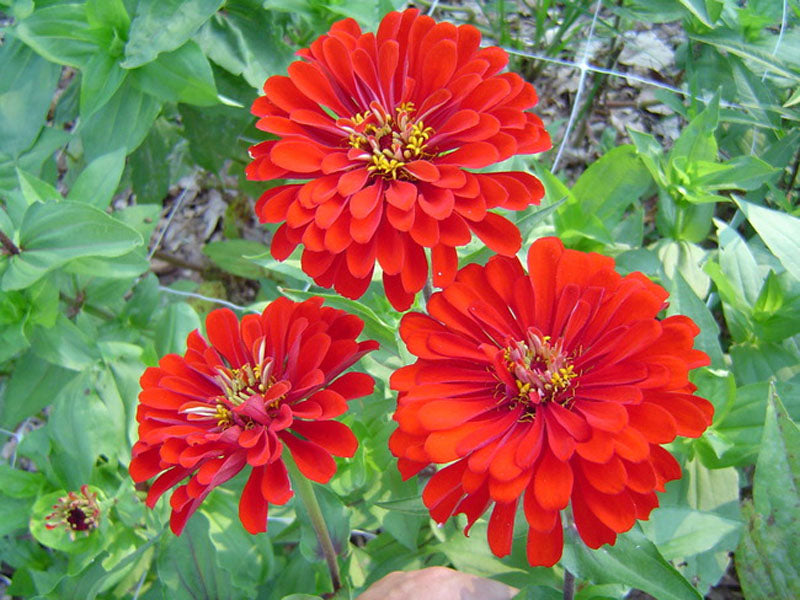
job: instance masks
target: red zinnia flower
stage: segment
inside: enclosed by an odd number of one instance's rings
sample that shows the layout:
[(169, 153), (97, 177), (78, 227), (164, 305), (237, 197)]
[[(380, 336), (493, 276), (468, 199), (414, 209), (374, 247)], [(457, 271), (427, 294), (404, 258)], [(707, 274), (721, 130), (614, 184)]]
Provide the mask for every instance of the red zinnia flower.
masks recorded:
[(710, 423), (714, 410), (709, 402), (693, 394), (696, 388), (688, 380), (689, 369), (709, 364), (707, 355), (691, 347), (699, 330), (689, 318), (675, 315), (658, 322), (656, 315), (664, 307), (668, 292), (639, 273), (619, 276), (610, 257), (564, 249), (559, 240), (552, 238), (536, 241), (528, 251), (528, 275), (516, 258), (494, 257), (483, 267), (473, 264), (460, 270), (453, 284), (430, 298), (427, 315), (412, 312), (402, 319), (400, 334), (418, 361), (395, 372), (390, 385), (400, 392), (395, 419), (399, 425), (389, 441), (405, 479), (431, 463), (452, 463), (432, 476), (422, 496), (434, 519), (442, 523), (454, 513), (465, 513), (469, 527), (494, 502), (488, 528), (489, 546), (498, 557), (510, 553), (515, 513), (521, 496), (529, 529), (527, 551), (530, 564), (551, 566), (560, 559), (563, 543), (560, 512), (571, 501), (575, 526), (586, 544), (593, 548), (614, 543), (617, 533), (629, 530), (637, 519), (646, 519), (658, 503), (654, 490), (663, 491), (665, 482), (681, 477), (678, 462), (661, 446), (679, 436), (699, 437)]
[(438, 22), (411, 9), (386, 15), (376, 34), (363, 33), (352, 18), (341, 21), (299, 54), (303, 59), (288, 66), (289, 76), (271, 76), (264, 85), (265, 96), (256, 99), (252, 108), (258, 127), (281, 138), (253, 145), (247, 177), (258, 180), (291, 179), (307, 181), (274, 187), (261, 196), (256, 209), (261, 222), (284, 223), (275, 233), (270, 248), (275, 259), (284, 260), (298, 244), (303, 243), (302, 268), (319, 286), (332, 287), (347, 298), (359, 298), (369, 285), (376, 260), (381, 264), (386, 295), (397, 309), (406, 310), (426, 281), (429, 267), (424, 248), (430, 248), (434, 286), (450, 284), (458, 267), (455, 247), (469, 243), (472, 232), (497, 253), (512, 256), (521, 246), (520, 232), (507, 219), (486, 210), (497, 208), (521, 210), (540, 201), (544, 188), (534, 176), (520, 172), (475, 173), (467, 170), (491, 165), (515, 155), (545, 151), (552, 145), (540, 119), (526, 110), (538, 102), (534, 88), (515, 73), (500, 73), (509, 57), (498, 47), (479, 48), (481, 35), (473, 26)]
[(246, 315), (240, 324), (233, 312), (227, 309), (212, 310), (205, 321), (210, 346), (196, 330), (189, 335), (185, 356), (166, 355), (157, 366), (148, 368), (142, 376), (138, 410), (139, 440), (134, 446), (130, 472), (136, 483), (160, 474), (148, 492), (147, 505), (152, 508), (164, 492), (189, 476), (189, 481), (177, 488), (171, 496), (171, 528), (177, 535), (211, 490), (233, 477), (247, 465), (252, 467), (239, 503), (239, 517), (249, 533), (265, 532), (268, 503), (285, 504), (293, 494), (282, 457), (284, 444), (303, 475), (322, 484), (329, 480), (337, 468), (331, 455), (353, 457), (358, 441), (348, 427), (332, 419), (346, 412), (348, 400), (371, 394), (375, 381), (364, 373), (351, 372), (334, 379), (378, 344), (373, 341), (355, 342), (364, 325), (358, 317), (322, 305), (322, 298), (313, 298), (299, 304), (282, 297), (268, 305), (262, 315)]

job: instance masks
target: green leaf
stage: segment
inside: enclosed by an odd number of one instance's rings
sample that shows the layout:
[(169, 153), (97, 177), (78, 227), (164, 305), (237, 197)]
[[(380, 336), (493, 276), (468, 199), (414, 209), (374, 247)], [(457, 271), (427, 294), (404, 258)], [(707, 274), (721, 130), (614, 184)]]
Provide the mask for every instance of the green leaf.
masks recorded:
[(26, 471), (14, 468), (5, 464), (0, 464), (0, 494), (13, 498), (25, 498), (36, 496), (45, 483), (45, 478), (41, 473)]
[(764, 242), (796, 280), (800, 280), (800, 219), (787, 214), (747, 202), (743, 199), (735, 198), (736, 203)]
[[(735, 229), (721, 222), (717, 222), (718, 230), (717, 234), (720, 248), (719, 255), (719, 264), (729, 283), (744, 302), (744, 306), (752, 306), (759, 294), (760, 289), (764, 281), (764, 277), (748, 245)], [(737, 303), (737, 307), (743, 306)]]
[(263, 255), (264, 247), (261, 243), (242, 239), (234, 239), (207, 243), (203, 248), (203, 253), (222, 269), (235, 275), (250, 279), (258, 279), (264, 275), (263, 269), (246, 257), (249, 256), (254, 257)]
[(88, 118), (108, 103), (123, 83), (129, 72), (119, 67), (117, 59), (103, 52), (99, 52), (91, 57), (86, 66), (81, 72), (80, 107), (80, 115), (83, 120)]
[(214, 79), (210, 64), (200, 48), (194, 41), (189, 40), (178, 49), (160, 54), (156, 59), (130, 72), (136, 85), (145, 92), (165, 102), (183, 102), (196, 105), (209, 106), (218, 103)]
[(571, 190), (580, 210), (597, 216), (609, 230), (619, 222), (628, 206), (638, 200), (652, 185), (652, 178), (637, 154), (635, 147), (631, 145), (623, 145), (613, 149), (594, 162), (589, 167), (579, 178)]
[(668, 162), (673, 163), (676, 158), (683, 158), (688, 165), (698, 160), (712, 162), (717, 160), (717, 145), (714, 134), (718, 121), (720, 96), (718, 92), (710, 100), (704, 110), (697, 115), (683, 130), (673, 146), (668, 156)]
[(13, 429), (23, 420), (37, 413), (50, 403), (57, 394), (70, 379), (75, 376), (74, 372), (48, 362), (40, 358), (33, 352), (28, 352), (17, 364), (0, 398), (0, 426), (9, 429)]
[(29, 205), (38, 202), (44, 203), (53, 201), (57, 202), (63, 199), (58, 190), (50, 184), (32, 175), (17, 168), (17, 175), (20, 188), (26, 201)]
[(82, 371), (89, 367), (97, 361), (99, 357), (97, 350), (87, 334), (60, 312), (56, 322), (52, 327), (37, 327), (31, 332), (32, 350), (39, 356), (54, 365), (75, 371)]
[(41, 57), (17, 39), (7, 37), (0, 58), (0, 105), (0, 153), (15, 157), (31, 146), (45, 122), (59, 77), (60, 71), (59, 67)]
[(708, 163), (696, 162), (692, 182), (694, 186), (700, 187), (711, 190), (728, 190), (732, 189), (751, 190), (756, 190), (780, 171), (755, 156), (743, 155), (734, 158), (724, 163)]
[(661, 600), (697, 600), (702, 598), (698, 591), (664, 559), (654, 544), (647, 539), (637, 528), (617, 536), (616, 543), (612, 546), (606, 545), (597, 550), (588, 549), (572, 527), (566, 531), (564, 554), (562, 558), (562, 564), (579, 577), (589, 579), (596, 583), (623, 583), (644, 591)]
[(186, 339), (190, 332), (201, 327), (200, 319), (195, 310), (188, 304), (184, 302), (176, 302), (168, 305), (164, 313), (155, 325), (156, 338), (155, 343), (156, 352), (161, 356), (171, 353), (184, 354), (186, 347)]
[(710, 44), (723, 51), (734, 54), (764, 69), (789, 80), (795, 84), (800, 83), (800, 75), (776, 55), (754, 44), (745, 41), (740, 34), (732, 29), (726, 29), (718, 28), (712, 32), (704, 34), (689, 34), (690, 39)]
[(209, 58), (229, 72), (243, 77), (254, 88), (259, 89), (269, 75), (284, 72), (293, 57), (293, 51), (281, 38), (273, 16), (274, 12), (267, 10), (253, 10), (251, 4), (237, 0), (230, 0), (226, 3), (224, 13), (218, 13), (205, 23), (195, 38)]
[(141, 66), (154, 60), (160, 53), (175, 50), (184, 44), (219, 8), (223, 4), (223, 0), (142, 0), (138, 3), (136, 15), (131, 24), (128, 41), (125, 47), (125, 59), (121, 66), (129, 69)]
[(658, 241), (653, 247), (662, 263), (665, 276), (670, 280), (674, 282), (677, 276), (681, 275), (700, 299), (704, 299), (708, 294), (710, 283), (709, 275), (699, 266), (706, 260), (707, 251), (695, 244), (685, 241), (678, 241), (665, 238)]
[(251, 535), (241, 525), (238, 519), (238, 495), (231, 491), (223, 488), (216, 488), (203, 503), (201, 510), (209, 521), (209, 533), (213, 544), (217, 568), (230, 574), (232, 582), (238, 588), (246, 592), (250, 598), (257, 597), (257, 587), (270, 576), (274, 566), (273, 547), (267, 540), (267, 535)]
[(130, 83), (130, 77), (126, 79), (105, 106), (86, 119), (79, 128), (86, 157), (90, 160), (122, 147), (126, 148), (126, 153), (132, 152), (144, 139), (161, 108), (159, 101), (151, 96), (142, 92)]
[(180, 104), (178, 108), (184, 128), (183, 134), (188, 141), (192, 158), (202, 167), (211, 171), (220, 171), (226, 162), (230, 160), (234, 149), (237, 145), (237, 139), (252, 119), (245, 110), (232, 108), (227, 106), (215, 106), (201, 109), (185, 104)]
[(125, 164), (125, 148), (120, 148), (97, 158), (87, 165), (74, 182), (67, 196), (67, 200), (85, 203), (103, 209), (108, 207), (118, 186)]
[(92, 206), (68, 201), (57, 203), (35, 203), (26, 210), (19, 233), (20, 253), (11, 257), (8, 268), (2, 278), (2, 289), (22, 289), (32, 284), (48, 272), (61, 266), (76, 258), (91, 256), (102, 256), (111, 257), (120, 256), (143, 244), (141, 235), (104, 212)]
[(229, 600), (249, 597), (232, 586), (230, 573), (215, 567), (216, 561), (216, 551), (209, 535), (209, 522), (204, 513), (198, 511), (189, 520), (181, 536), (167, 536), (161, 550), (158, 554), (157, 565), (159, 580), (170, 593), (170, 598), (176, 600), (193, 600), (206, 599)]
[(71, 3), (59, 3), (36, 11), (17, 25), (16, 32), (20, 39), (49, 61), (77, 68), (85, 66), (103, 44), (103, 38), (97, 29), (91, 28), (87, 20), (85, 4)]
[(684, 6), (688, 11), (702, 22), (706, 27), (713, 28), (714, 24), (719, 17), (722, 9), (722, 3), (717, 0), (678, 0), (680, 4)]
[(133, 190), (136, 195), (138, 203), (155, 203), (160, 205), (163, 199), (167, 196), (170, 182), (169, 149), (158, 120), (150, 130), (144, 141), (129, 158), (131, 169), (131, 175)]
[(714, 513), (695, 510), (687, 507), (664, 507), (653, 511), (648, 521), (640, 524), (667, 560), (683, 559), (712, 550), (729, 534), (737, 531), (742, 527), (740, 522), (722, 517)]
[(733, 364), (733, 370), (738, 383), (743, 384), (755, 383), (775, 378), (782, 381), (788, 380), (800, 373), (800, 357), (797, 353), (782, 345), (761, 340), (730, 345), (729, 351)]
[(800, 534), (800, 516), (797, 509), (800, 504), (800, 431), (790, 418), (780, 400), (772, 391), (769, 397), (762, 441), (753, 482), (753, 505), (745, 504), (745, 513), (749, 520), (742, 543), (737, 551), (737, 570), (747, 599), (795, 598), (800, 596), (800, 547), (796, 542)]

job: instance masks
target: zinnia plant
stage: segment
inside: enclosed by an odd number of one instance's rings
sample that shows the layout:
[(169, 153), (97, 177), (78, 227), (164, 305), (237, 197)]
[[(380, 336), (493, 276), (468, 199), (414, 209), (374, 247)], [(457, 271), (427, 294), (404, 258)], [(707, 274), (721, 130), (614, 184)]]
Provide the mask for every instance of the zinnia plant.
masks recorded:
[(375, 383), (370, 376), (355, 371), (338, 376), (378, 344), (372, 341), (356, 342), (364, 323), (356, 316), (323, 305), (320, 297), (297, 303), (281, 297), (268, 305), (261, 315), (246, 315), (240, 322), (230, 309), (213, 310), (206, 319), (208, 342), (196, 331), (189, 334), (185, 356), (166, 355), (157, 366), (148, 368), (142, 376), (138, 410), (139, 440), (134, 446), (130, 474), (137, 483), (158, 475), (147, 494), (147, 505), (152, 508), (162, 494), (189, 476), (190, 480), (172, 492), (170, 529), (179, 535), (187, 521), (212, 489), (232, 478), (247, 466), (252, 467), (239, 502), (239, 517), (246, 530), (253, 534), (266, 531), (268, 504), (285, 504), (293, 494), (282, 454), (285, 446), (302, 475), (320, 483), (328, 482), (337, 468), (331, 455), (351, 457), (359, 444), (347, 426), (333, 419), (347, 411), (347, 401), (370, 394)]
[(498, 557), (510, 553), (516, 510), (521, 499), (528, 527), (527, 554), (530, 564), (551, 566), (560, 559), (563, 543), (562, 512), (570, 502), (576, 530), (590, 548), (614, 543), (617, 534), (631, 528), (637, 519), (646, 519), (659, 502), (655, 492), (682, 473), (677, 461), (662, 446), (678, 436), (699, 437), (711, 422), (714, 409), (708, 401), (693, 394), (696, 388), (688, 379), (688, 370), (710, 363), (705, 353), (692, 348), (699, 329), (687, 316), (656, 317), (665, 306), (667, 291), (637, 272), (623, 277), (615, 272), (612, 258), (567, 249), (554, 237), (535, 242), (528, 251), (528, 274), (516, 258), (495, 256), (483, 267), (472, 263), (458, 272), (454, 283), (430, 298), (427, 314), (409, 313), (402, 320), (400, 334), (417, 361), (395, 372), (390, 383), (399, 393), (395, 419), (399, 425), (389, 441), (405, 479), (432, 463), (449, 464), (430, 478), (422, 497), (434, 520), (442, 523), (455, 513), (465, 513), (469, 527), (493, 504), (487, 532), (490, 548)]
[(280, 138), (252, 146), (248, 177), (257, 180), (293, 179), (301, 181), (270, 188), (259, 200), (255, 209), (262, 223), (282, 223), (271, 240), (271, 254), (278, 260), (286, 259), (299, 243), (303, 245), (302, 268), (317, 284), (354, 299), (362, 295), (370, 283), (376, 261), (381, 267), (387, 297), (397, 310), (406, 310), (428, 279), (429, 267), (425, 249), (429, 249), (433, 284), (440, 287), (451, 283), (458, 266), (456, 248), (469, 242), (473, 233), (495, 252), (511, 257), (521, 246), (520, 233), (511, 222), (490, 210), (497, 208), (521, 210), (540, 201), (544, 188), (534, 176), (521, 172), (476, 173), (470, 170), (486, 167), (515, 155), (545, 151), (552, 145), (540, 119), (527, 110), (538, 102), (533, 86), (514, 73), (500, 73), (509, 60), (505, 52), (497, 47), (480, 48), (481, 35), (474, 26), (438, 22), (412, 9), (386, 14), (376, 34), (363, 33), (353, 19), (342, 20), (298, 55), (303, 59), (290, 64), (287, 76), (272, 76), (264, 83), (264, 95), (252, 104), (258, 127)]

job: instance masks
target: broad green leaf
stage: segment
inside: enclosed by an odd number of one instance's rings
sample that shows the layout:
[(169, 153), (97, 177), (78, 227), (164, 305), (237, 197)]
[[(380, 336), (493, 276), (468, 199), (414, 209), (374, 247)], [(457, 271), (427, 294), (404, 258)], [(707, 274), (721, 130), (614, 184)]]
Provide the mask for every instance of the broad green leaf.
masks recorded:
[(103, 455), (114, 461), (124, 452), (125, 432), (120, 430), (118, 421), (98, 395), (95, 387), (92, 369), (89, 369), (68, 383), (56, 397), (48, 420), (47, 431), (53, 443), (50, 458), (56, 471), (67, 489), (78, 489), (83, 484), (90, 480), (92, 471), (99, 456)]
[(19, 233), (20, 254), (10, 257), (8, 268), (2, 277), (2, 288), (7, 290), (27, 287), (49, 272), (76, 258), (91, 256), (115, 257), (125, 254), (143, 243), (141, 235), (104, 212), (92, 206), (68, 201), (57, 203), (36, 203), (30, 206), (26, 212)]
[(103, 209), (108, 207), (118, 186), (125, 164), (125, 148), (121, 148), (97, 158), (87, 165), (75, 181), (68, 193), (67, 200), (84, 203)]
[(209, 533), (214, 546), (215, 559), (219, 569), (230, 574), (232, 582), (240, 589), (248, 593), (251, 598), (257, 596), (257, 587), (270, 576), (274, 567), (273, 546), (268, 542), (266, 534), (253, 536), (244, 529), (238, 519), (238, 509), (239, 495), (225, 488), (216, 488), (204, 502), (201, 509), (209, 521)]
[(211, 259), (221, 269), (238, 276), (250, 279), (257, 279), (264, 276), (264, 270), (248, 258), (263, 255), (264, 247), (261, 243), (253, 241), (240, 239), (234, 239), (207, 243), (203, 248), (203, 253)]
[(128, 41), (125, 47), (125, 59), (121, 66), (129, 69), (141, 66), (154, 60), (160, 53), (175, 50), (184, 44), (219, 8), (223, 4), (223, 0), (140, 0), (137, 6), (137, 12), (131, 24)]
[(719, 17), (723, 6), (722, 2), (715, 0), (678, 0), (681, 5), (685, 7), (688, 11), (702, 22), (706, 27), (713, 28), (716, 21)]
[(168, 160), (169, 148), (158, 119), (143, 142), (129, 158), (133, 189), (139, 204), (148, 203), (155, 203), (160, 206), (163, 200), (167, 196), (170, 180), (170, 168)]
[(155, 345), (157, 353), (161, 356), (171, 353), (184, 354), (186, 347), (186, 339), (190, 332), (201, 327), (200, 319), (195, 310), (188, 304), (184, 302), (176, 302), (168, 305), (164, 313), (155, 325), (156, 338)]
[(233, 108), (228, 106), (214, 106), (201, 109), (187, 104), (180, 104), (178, 108), (184, 128), (183, 134), (188, 142), (192, 158), (201, 166), (208, 170), (217, 172), (221, 171), (226, 162), (230, 160), (237, 146), (237, 139), (251, 121), (251, 117), (245, 110)]
[[(730, 449), (723, 458), (733, 464), (753, 463), (757, 457), (760, 447), (764, 421), (765, 409), (770, 391), (768, 381), (740, 387), (736, 393), (736, 399), (730, 411), (714, 424), (714, 428), (730, 442)], [(786, 401), (787, 411), (796, 418), (800, 418), (800, 386), (778, 381), (776, 385), (782, 396)]]
[(23, 420), (34, 415), (48, 405), (66, 383), (75, 376), (74, 372), (41, 359), (33, 352), (29, 352), (19, 360), (0, 397), (0, 426), (9, 429), (13, 429)]
[(745, 514), (749, 519), (744, 538), (737, 552), (737, 571), (747, 597), (752, 599), (793, 598), (800, 596), (800, 547), (796, 542), (800, 534), (800, 522), (797, 509), (800, 504), (800, 431), (774, 393), (770, 393), (762, 441), (753, 482), (753, 505), (745, 504)]
[(737, 343), (730, 346), (729, 351), (733, 365), (733, 371), (739, 384), (749, 384), (775, 378), (780, 381), (787, 381), (800, 373), (800, 357), (796, 352), (781, 344), (766, 342), (762, 340), (755, 340), (750, 342)]
[(25, 498), (36, 496), (47, 480), (41, 473), (14, 468), (6, 464), (0, 464), (0, 494), (12, 498)]
[(59, 67), (39, 56), (31, 49), (17, 39), (7, 37), (0, 58), (0, 105), (0, 152), (12, 156), (17, 156), (31, 145), (44, 124), (58, 80), (60, 71)]
[(589, 549), (572, 528), (568, 528), (565, 533), (565, 544), (562, 564), (579, 577), (591, 580), (596, 583), (623, 583), (644, 591), (661, 600), (698, 600), (703, 598), (682, 575), (671, 566), (659, 552), (655, 545), (651, 542), (636, 528), (618, 536), (614, 546), (605, 545), (596, 550)]
[(54, 365), (75, 371), (84, 371), (98, 360), (99, 354), (88, 334), (60, 313), (54, 327), (47, 327), (38, 326), (31, 332), (32, 350), (40, 357)]
[(176, 600), (193, 600), (206, 599), (229, 600), (252, 597), (232, 586), (231, 575), (224, 570), (216, 568), (216, 550), (210, 536), (208, 518), (201, 512), (197, 512), (190, 518), (181, 536), (168, 536), (158, 554), (157, 567), (159, 579), (170, 592), (170, 598)]
[(737, 101), (743, 104), (746, 110), (760, 125), (776, 128), (780, 127), (780, 113), (790, 111), (783, 111), (764, 79), (756, 75), (752, 70), (747, 68), (741, 60), (734, 56), (728, 56), (728, 62), (731, 67), (738, 93)]
[(668, 160), (671, 164), (678, 158), (684, 159), (688, 165), (698, 160), (712, 162), (717, 159), (717, 145), (714, 134), (718, 122), (720, 97), (718, 92), (710, 100), (704, 110), (697, 115), (682, 131), (669, 153)]
[(667, 239), (660, 239), (653, 247), (662, 263), (664, 273), (670, 281), (674, 281), (679, 274), (700, 299), (704, 299), (708, 294), (710, 283), (710, 279), (707, 273), (700, 266), (706, 259), (707, 251), (695, 244), (685, 241), (678, 241)]
[(156, 59), (130, 72), (136, 85), (145, 92), (165, 102), (183, 102), (196, 105), (209, 106), (218, 103), (216, 89), (210, 64), (200, 48), (194, 41), (189, 40), (178, 49), (160, 54)]
[(26, 201), (29, 205), (38, 202), (44, 203), (63, 200), (58, 190), (50, 184), (32, 175), (17, 168), (17, 175), (20, 188)]
[(130, 19), (123, 0), (88, 0), (86, 4), (87, 19), (91, 26), (107, 26), (122, 34), (126, 35), (130, 24)]
[(762, 160), (753, 156), (746, 155), (736, 157), (724, 163), (704, 163), (696, 162), (692, 185), (710, 190), (729, 190), (733, 189), (750, 190), (756, 190), (778, 173), (778, 170)]
[(73, 3), (61, 3), (39, 9), (18, 24), (15, 30), (20, 39), (49, 61), (77, 68), (83, 67), (102, 46), (104, 38), (99, 30), (91, 28), (87, 20), (85, 4)]
[[(71, 136), (68, 132), (59, 129), (46, 127), (42, 129), (33, 146), (16, 157), (0, 152), (0, 190), (7, 194), (13, 194), (18, 187), (17, 168), (25, 172), (36, 175), (40, 174), (44, 164), (53, 159), (53, 154), (60, 148), (67, 144)], [(11, 211), (6, 204), (6, 209), (11, 215)]]
[(276, 34), (279, 30), (274, 21), (273, 12), (266, 10), (253, 10), (251, 4), (239, 0), (233, 1), (229, 0), (225, 5), (225, 11), (218, 13), (205, 23), (195, 38), (207, 56), (213, 61), (231, 73), (242, 76), (254, 88), (259, 89), (269, 75), (284, 72), (293, 57), (292, 49)]
[(157, 99), (141, 91), (131, 84), (129, 76), (105, 105), (85, 120), (79, 128), (87, 159), (92, 160), (122, 147), (126, 148), (126, 153), (132, 152), (144, 139), (162, 106)]
[(455, 525), (449, 523), (445, 526), (451, 530), (452, 534), (447, 536), (444, 541), (429, 549), (444, 553), (457, 570), (481, 576), (491, 577), (503, 573), (515, 572), (519, 573), (524, 572), (529, 578), (534, 574), (528, 569), (521, 568), (493, 555), (486, 541), (487, 537), (487, 526), (485, 522), (478, 520), (471, 529), (469, 537), (463, 535)]
[(793, 336), (800, 332), (800, 282), (795, 281), (788, 272), (778, 276), (771, 270), (764, 283), (753, 309), (752, 319), (757, 325), (757, 334), (764, 340), (770, 342), (777, 342)]
[(719, 255), (719, 264), (728, 281), (747, 306), (751, 307), (755, 302), (758, 296), (764, 280), (764, 276), (746, 242), (735, 229), (721, 222), (717, 222), (718, 230), (717, 234), (720, 248)]
[(793, 69), (777, 56), (768, 51), (742, 39), (739, 33), (731, 29), (716, 28), (713, 32), (702, 34), (689, 34), (690, 39), (710, 44), (723, 51), (734, 54), (757, 66), (789, 80), (796, 85), (800, 80), (800, 74), (797, 70)]
[(722, 517), (712, 512), (699, 511), (686, 507), (663, 507), (653, 511), (648, 521), (640, 523), (642, 527), (667, 560), (683, 559), (712, 550), (728, 534), (738, 531), (742, 527), (740, 522)]
[(748, 219), (763, 241), (795, 279), (800, 280), (800, 219), (779, 211), (766, 208), (737, 198), (736, 203)]
[(98, 52), (91, 57), (86, 66), (81, 72), (80, 107), (80, 114), (82, 119), (87, 119), (97, 111), (106, 105), (124, 82), (128, 72), (120, 67), (116, 58), (102, 52)]
[(608, 229), (612, 229), (618, 222), (629, 205), (637, 201), (652, 186), (652, 178), (637, 154), (635, 147), (631, 145), (622, 145), (611, 150), (594, 162), (589, 167), (579, 178), (572, 188), (572, 193), (576, 200), (580, 210), (596, 215)]

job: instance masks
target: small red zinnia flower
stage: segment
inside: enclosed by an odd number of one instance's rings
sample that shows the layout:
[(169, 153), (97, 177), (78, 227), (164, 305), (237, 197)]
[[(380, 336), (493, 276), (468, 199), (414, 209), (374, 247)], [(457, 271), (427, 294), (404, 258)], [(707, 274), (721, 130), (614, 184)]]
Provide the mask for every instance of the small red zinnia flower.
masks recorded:
[(390, 383), (399, 394), (395, 419), (399, 425), (389, 441), (405, 479), (431, 463), (451, 463), (432, 476), (422, 496), (434, 519), (441, 523), (455, 513), (464, 513), (468, 520), (467, 530), (494, 503), (488, 527), (488, 542), (494, 554), (502, 557), (510, 552), (516, 508), (521, 499), (528, 526), (527, 555), (531, 565), (551, 566), (559, 560), (563, 545), (561, 511), (571, 502), (574, 521), (581, 538), (592, 548), (615, 543), (616, 534), (629, 530), (637, 519), (646, 519), (658, 503), (655, 491), (664, 491), (665, 482), (681, 477), (680, 464), (661, 446), (680, 435), (698, 438), (712, 421), (713, 406), (693, 393), (696, 387), (688, 381), (688, 369), (710, 364), (707, 355), (692, 348), (698, 329), (691, 319), (680, 315), (657, 320), (668, 292), (639, 273), (620, 277), (610, 257), (564, 249), (560, 241), (551, 237), (535, 242), (528, 251), (528, 275), (516, 258), (494, 256), (485, 267), (472, 264), (459, 271), (453, 284), (430, 298), (427, 314), (405, 314), (399, 333), (418, 361), (395, 372)]
[(498, 47), (479, 48), (481, 37), (475, 26), (440, 23), (412, 9), (386, 14), (376, 34), (363, 33), (352, 18), (335, 23), (329, 32), (298, 53), (303, 59), (288, 66), (289, 76), (270, 76), (251, 111), (260, 118), (256, 126), (281, 138), (252, 146), (248, 177), (255, 180), (294, 179), (306, 182), (278, 186), (264, 193), (255, 207), (261, 222), (283, 223), (272, 238), (271, 251), (276, 260), (285, 260), (298, 244), (303, 243), (302, 268), (319, 286), (332, 287), (347, 298), (359, 298), (369, 285), (376, 260), (382, 266), (385, 291), (394, 308), (406, 310), (427, 281), (428, 265), (425, 248), (430, 248), (433, 284), (441, 287), (451, 282), (457, 269), (456, 247), (469, 243), (472, 232), (497, 253), (510, 256), (520, 249), (521, 237), (513, 223), (489, 210), (497, 207), (520, 210), (539, 202), (544, 190), (538, 179), (523, 172), (474, 173), (468, 170), (488, 166), (515, 155), (545, 151), (552, 145), (540, 119), (526, 110), (538, 102), (534, 88), (515, 73), (499, 73), (508, 62), (507, 54)]
[(373, 341), (355, 342), (364, 325), (358, 317), (323, 305), (320, 297), (297, 303), (282, 297), (269, 304), (261, 315), (247, 315), (240, 322), (228, 308), (211, 311), (206, 320), (209, 345), (196, 330), (188, 336), (186, 355), (166, 355), (157, 366), (148, 368), (142, 376), (137, 415), (140, 440), (134, 445), (130, 473), (136, 483), (160, 474), (150, 488), (146, 502), (151, 509), (163, 493), (187, 477), (191, 478), (171, 494), (171, 531), (180, 535), (187, 521), (212, 489), (235, 476), (248, 464), (252, 469), (239, 502), (239, 517), (246, 530), (253, 534), (266, 531), (268, 503), (284, 504), (293, 496), (282, 454), (285, 445), (303, 475), (322, 484), (329, 480), (337, 469), (332, 455), (352, 457), (358, 441), (347, 426), (332, 419), (347, 411), (347, 400), (371, 394), (375, 383), (370, 376), (356, 371), (337, 376), (378, 345)]

